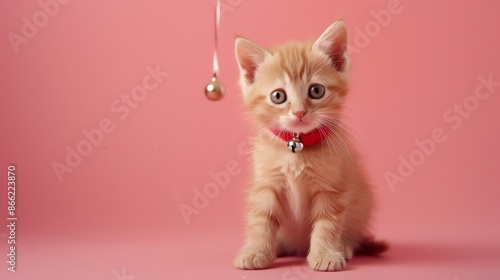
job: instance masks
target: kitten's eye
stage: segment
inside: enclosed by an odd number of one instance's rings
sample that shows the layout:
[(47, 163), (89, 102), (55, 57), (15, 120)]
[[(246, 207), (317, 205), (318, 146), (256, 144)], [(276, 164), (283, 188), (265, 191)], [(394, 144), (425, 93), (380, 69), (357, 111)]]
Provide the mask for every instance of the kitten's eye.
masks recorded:
[(308, 94), (310, 98), (315, 99), (319, 99), (323, 97), (325, 93), (325, 90), (323, 86), (318, 84), (314, 84), (316, 85), (311, 85), (309, 89), (309, 93)]
[(276, 90), (272, 92), (270, 96), (272, 102), (273, 102), (277, 104), (281, 104), (285, 102), (287, 98), (286, 93), (282, 90)]

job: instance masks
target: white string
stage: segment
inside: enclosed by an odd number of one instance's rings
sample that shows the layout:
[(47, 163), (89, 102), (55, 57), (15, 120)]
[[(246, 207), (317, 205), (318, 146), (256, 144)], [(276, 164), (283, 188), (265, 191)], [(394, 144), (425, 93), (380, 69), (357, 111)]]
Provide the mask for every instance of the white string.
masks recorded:
[(213, 67), (214, 77), (217, 77), (219, 74), (219, 69), (217, 53), (218, 45), (218, 36), (220, 21), (220, 0), (217, 0), (215, 12), (215, 44), (213, 62)]

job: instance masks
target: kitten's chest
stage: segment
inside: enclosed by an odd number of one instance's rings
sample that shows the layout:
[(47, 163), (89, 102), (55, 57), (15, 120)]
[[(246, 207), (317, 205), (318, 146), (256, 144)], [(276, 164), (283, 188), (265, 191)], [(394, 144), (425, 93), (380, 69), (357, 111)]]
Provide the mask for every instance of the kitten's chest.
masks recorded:
[(283, 173), (287, 180), (294, 180), (294, 181), (301, 178), (305, 176), (306, 166), (305, 161), (300, 158), (292, 157), (288, 157), (283, 160), (283, 164), (281, 170), (282, 174)]
[(287, 198), (288, 203), (288, 207), (292, 215), (298, 223), (305, 218), (307, 214), (309, 206), (309, 198), (308, 200), (309, 193), (307, 187), (307, 175), (308, 177), (307, 166), (303, 160), (293, 159), (284, 160), (281, 170), (284, 177), (285, 186), (284, 187), (284, 193)]

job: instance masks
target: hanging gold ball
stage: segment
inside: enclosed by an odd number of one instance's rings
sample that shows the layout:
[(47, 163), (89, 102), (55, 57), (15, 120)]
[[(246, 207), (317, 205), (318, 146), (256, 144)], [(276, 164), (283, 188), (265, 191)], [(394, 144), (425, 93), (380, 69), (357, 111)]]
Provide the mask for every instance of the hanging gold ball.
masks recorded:
[(216, 77), (213, 77), (211, 82), (210, 83), (206, 85), (205, 90), (206, 97), (210, 100), (216, 101), (222, 99), (225, 93), (225, 89), (223, 85), (218, 81)]

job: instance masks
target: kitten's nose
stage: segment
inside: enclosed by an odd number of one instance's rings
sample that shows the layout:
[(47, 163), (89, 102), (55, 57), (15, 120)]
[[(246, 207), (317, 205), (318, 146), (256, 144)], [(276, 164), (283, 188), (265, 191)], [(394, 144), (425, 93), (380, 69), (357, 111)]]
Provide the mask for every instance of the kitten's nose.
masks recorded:
[(307, 112), (307, 110), (304, 110), (300, 111), (294, 112), (292, 113), (300, 119), (302, 119)]

